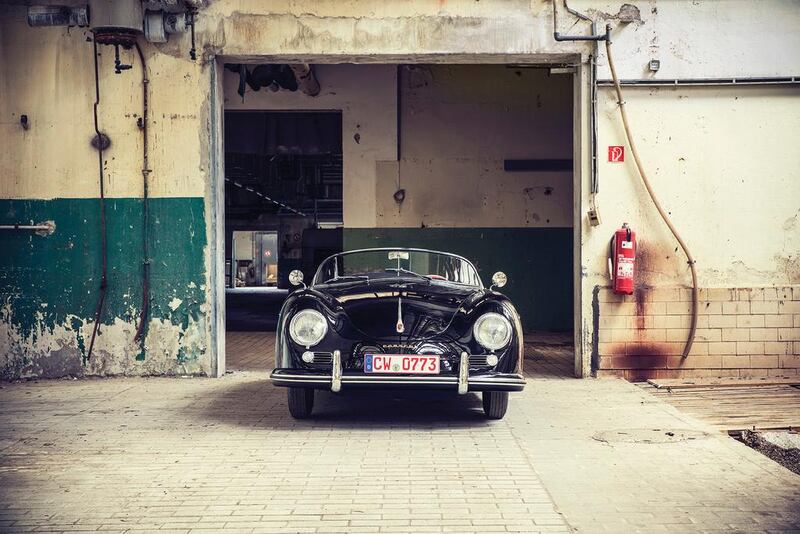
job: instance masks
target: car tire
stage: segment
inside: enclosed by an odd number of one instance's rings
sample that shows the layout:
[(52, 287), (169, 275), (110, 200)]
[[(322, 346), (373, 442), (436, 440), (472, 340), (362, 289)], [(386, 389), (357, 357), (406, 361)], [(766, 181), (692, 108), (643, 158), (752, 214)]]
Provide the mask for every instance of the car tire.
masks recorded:
[(502, 391), (486, 391), (482, 393), (483, 401), (483, 408), (486, 416), (490, 419), (502, 419), (507, 411), (509, 396), (508, 392)]
[(291, 416), (296, 419), (304, 419), (309, 417), (312, 413), (314, 402), (314, 389), (308, 388), (288, 388), (288, 405)]

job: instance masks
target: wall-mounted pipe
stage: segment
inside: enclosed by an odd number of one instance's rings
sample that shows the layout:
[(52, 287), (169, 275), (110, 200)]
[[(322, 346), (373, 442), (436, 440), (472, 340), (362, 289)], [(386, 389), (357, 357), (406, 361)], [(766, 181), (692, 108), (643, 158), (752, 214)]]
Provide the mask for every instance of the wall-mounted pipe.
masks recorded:
[(0, 230), (21, 231), (32, 231), (41, 236), (46, 236), (51, 235), (55, 232), (56, 226), (54, 221), (49, 220), (36, 224), (22, 224), (0, 225)]
[(138, 125), (142, 133), (143, 139), (142, 172), (143, 185), (142, 230), (142, 238), (143, 242), (142, 249), (143, 262), (142, 281), (142, 304), (139, 323), (134, 339), (135, 342), (139, 342), (143, 353), (145, 348), (146, 329), (149, 309), (150, 273), (149, 242), (149, 176), (151, 172), (149, 165), (148, 125), (149, 107), (149, 80), (146, 60), (137, 40), (135, 47), (141, 64), (142, 78), (142, 113)]
[[(618, 81), (620, 86), (631, 87), (660, 87), (683, 86), (713, 86), (756, 85), (800, 85), (800, 76), (787, 76), (785, 77), (751, 77), (729, 78), (695, 78), (673, 79), (627, 79)], [(615, 87), (614, 79), (605, 79), (603, 80), (598, 80), (597, 85), (605, 87)]]
[(553, 14), (553, 35), (555, 40), (559, 42), (570, 41), (603, 41), (609, 39), (610, 26), (606, 25), (606, 34), (596, 34), (596, 23), (586, 16), (570, 8), (567, 4), (566, 0), (564, 0), (565, 9), (579, 18), (592, 22), (592, 35), (565, 35), (558, 32), (558, 12), (556, 4), (556, 0), (552, 0)]
[[(98, 300), (96, 307), (93, 329), (86, 359), (90, 360), (103, 312), (107, 289), (107, 249), (105, 195), (104, 190), (104, 180), (103, 143), (98, 143), (99, 188), (100, 227), (101, 249), (101, 276)], [(98, 109), (100, 102), (99, 63), (96, 35), (93, 39), (95, 98), (93, 109), (94, 130), (97, 138), (101, 139), (103, 135), (99, 128)]]

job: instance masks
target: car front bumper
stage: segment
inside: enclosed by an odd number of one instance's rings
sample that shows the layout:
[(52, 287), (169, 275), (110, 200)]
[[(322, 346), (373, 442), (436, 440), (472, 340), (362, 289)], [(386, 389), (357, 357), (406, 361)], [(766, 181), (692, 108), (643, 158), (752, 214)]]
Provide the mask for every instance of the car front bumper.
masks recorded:
[(275, 369), (271, 374), (270, 379), (274, 385), (285, 387), (300, 387), (331, 390), (338, 393), (343, 387), (374, 388), (445, 389), (453, 389), (462, 394), (468, 391), (520, 391), (524, 389), (525, 379), (521, 374), (511, 373), (484, 372), (469, 374), (469, 358), (465, 352), (461, 356), (458, 375), (414, 375), (366, 374), (360, 371), (343, 371), (340, 356), (335, 350), (330, 374), (324, 371), (287, 368)]

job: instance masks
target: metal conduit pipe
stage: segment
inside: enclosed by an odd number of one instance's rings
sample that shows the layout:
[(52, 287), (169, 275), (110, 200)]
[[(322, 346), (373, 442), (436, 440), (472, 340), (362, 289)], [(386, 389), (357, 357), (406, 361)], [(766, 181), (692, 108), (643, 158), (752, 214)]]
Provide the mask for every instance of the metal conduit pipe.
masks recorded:
[(606, 25), (605, 34), (597, 34), (597, 24), (593, 19), (569, 6), (567, 0), (563, 0), (564, 8), (572, 15), (582, 20), (591, 22), (591, 36), (563, 36), (557, 30), (557, 9), (556, 0), (552, 0), (553, 14), (554, 40), (559, 41), (594, 41), (594, 52), (589, 56), (590, 66), (590, 84), (591, 88), (590, 103), (590, 129), (591, 135), (590, 152), (590, 200), (589, 223), (595, 226), (600, 224), (599, 212), (596, 205), (596, 196), (599, 191), (599, 184), (597, 164), (597, 58), (599, 54), (599, 41), (608, 40), (610, 33), (610, 25)]
[(664, 209), (657, 198), (643, 166), (628, 120), (621, 88), (613, 60), (611, 49), (611, 43), (610, 39), (605, 42), (608, 62), (618, 100), (619, 108), (626, 137), (635, 161), (636, 166), (643, 183), (652, 201), (663, 220), (683, 250), (690, 268), (692, 280), (692, 311), (690, 329), (685, 345), (682, 357), (686, 358), (690, 352), (695, 338), (698, 314), (698, 285), (695, 261), (687, 245), (680, 235)]
[(54, 221), (47, 221), (37, 224), (22, 224), (0, 225), (0, 230), (23, 231), (32, 231), (39, 235), (45, 236), (54, 233), (56, 228)]
[(139, 322), (133, 341), (140, 343), (141, 351), (145, 351), (146, 328), (149, 308), (150, 272), (149, 243), (149, 176), (151, 172), (149, 168), (148, 121), (149, 103), (149, 82), (146, 61), (142, 50), (137, 40), (135, 47), (141, 63), (142, 79), (142, 113), (138, 125), (142, 133), (143, 139), (142, 170), (143, 185), (142, 228), (142, 253), (143, 257), (142, 286), (142, 304)]
[(98, 140), (97, 144), (99, 172), (99, 195), (101, 250), (101, 272), (100, 291), (96, 308), (93, 329), (86, 359), (90, 361), (104, 306), (107, 287), (107, 251), (106, 218), (104, 184), (104, 171), (102, 134), (99, 128), (98, 109), (100, 102), (100, 92), (97, 42), (96, 36), (92, 38), (93, 43), (95, 90), (95, 101), (93, 107), (94, 130)]
[[(618, 81), (620, 86), (641, 87), (662, 87), (685, 86), (731, 86), (754, 85), (800, 85), (800, 76), (786, 76), (784, 77), (753, 77), (731, 78), (700, 78), (678, 79), (627, 79)], [(614, 80), (598, 80), (597, 84), (601, 86), (615, 87)]]
[(565, 9), (577, 17), (592, 22), (592, 35), (585, 36), (577, 35), (564, 35), (557, 31), (557, 11), (556, 0), (552, 0), (553, 14), (553, 35), (555, 40), (559, 42), (570, 41), (607, 41), (609, 37), (610, 26), (606, 25), (606, 34), (596, 34), (596, 23), (590, 18), (572, 9), (567, 5), (567, 1), (564, 0)]

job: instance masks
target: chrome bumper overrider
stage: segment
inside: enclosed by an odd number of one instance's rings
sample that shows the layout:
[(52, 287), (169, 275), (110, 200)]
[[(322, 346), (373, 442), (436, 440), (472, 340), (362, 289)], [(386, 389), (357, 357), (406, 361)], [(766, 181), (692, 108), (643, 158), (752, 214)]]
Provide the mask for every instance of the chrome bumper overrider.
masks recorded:
[(332, 370), (330, 374), (313, 370), (293, 369), (275, 369), (269, 378), (275, 386), (298, 387), (311, 387), (319, 389), (329, 389), (334, 392), (339, 392), (343, 386), (365, 387), (370, 386), (387, 386), (456, 389), (459, 394), (464, 394), (470, 391), (500, 390), (507, 391), (521, 391), (525, 385), (525, 379), (521, 374), (488, 372), (469, 376), (469, 361), (467, 353), (462, 353), (457, 376), (449, 375), (400, 375), (366, 374), (359, 372), (348, 373), (343, 372), (340, 352), (336, 350), (333, 354)]

